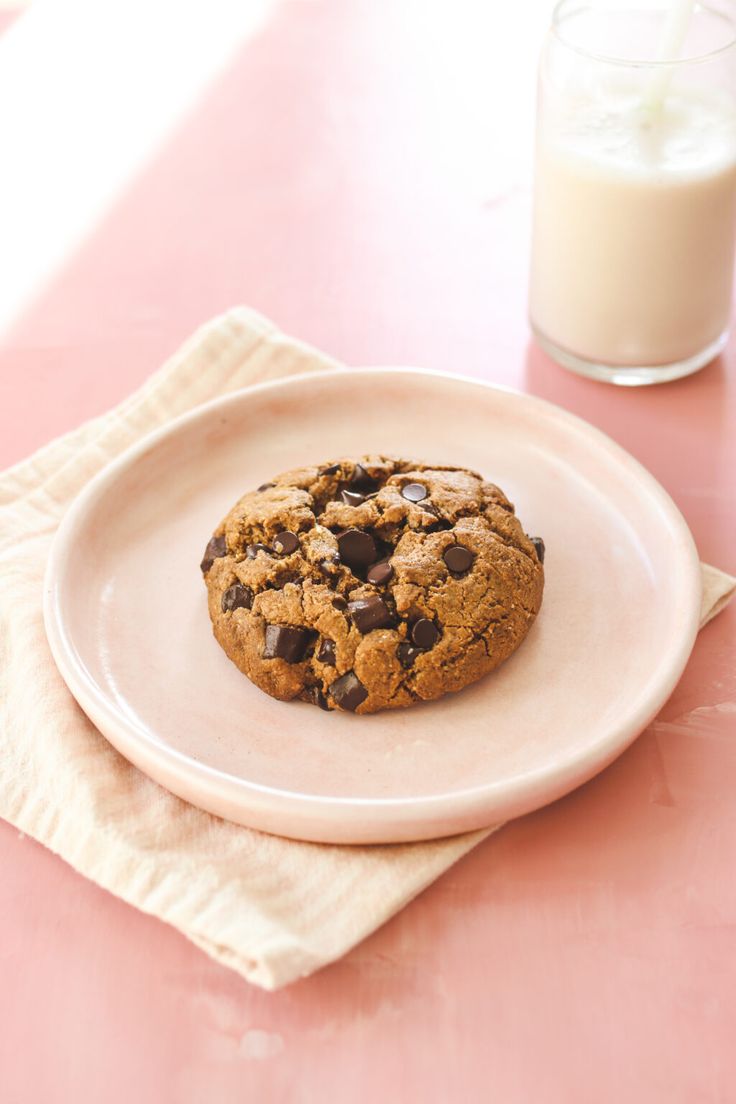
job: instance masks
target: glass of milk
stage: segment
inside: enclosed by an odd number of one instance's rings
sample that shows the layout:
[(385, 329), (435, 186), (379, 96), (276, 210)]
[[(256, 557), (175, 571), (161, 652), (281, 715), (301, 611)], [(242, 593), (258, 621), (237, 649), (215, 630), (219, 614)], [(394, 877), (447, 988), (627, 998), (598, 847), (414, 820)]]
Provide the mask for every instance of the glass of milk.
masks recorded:
[(565, 0), (557, 5), (540, 63), (530, 307), (531, 325), (540, 345), (561, 365), (587, 376), (627, 386), (660, 382), (693, 373), (715, 357), (726, 341), (731, 311), (736, 231), (736, 4), (720, 0), (695, 5), (691, 0), (630, 0), (624, 3)]

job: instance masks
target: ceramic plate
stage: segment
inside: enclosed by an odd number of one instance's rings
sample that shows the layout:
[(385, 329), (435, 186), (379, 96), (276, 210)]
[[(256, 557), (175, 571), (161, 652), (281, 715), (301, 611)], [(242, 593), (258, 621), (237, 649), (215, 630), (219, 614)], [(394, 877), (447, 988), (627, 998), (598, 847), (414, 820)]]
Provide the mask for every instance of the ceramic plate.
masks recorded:
[[(240, 823), (296, 838), (335, 842), (384, 842), (436, 837), (491, 824), (539, 808), (591, 777), (625, 749), (665, 702), (686, 664), (696, 633), (700, 601), (699, 565), (691, 534), (667, 494), (635, 460), (594, 428), (544, 401), (464, 378), (403, 369), (370, 369), (341, 373), (322, 373), (256, 387), (210, 403), (148, 438), (101, 472), (70, 509), (55, 539), (46, 581), (46, 625), (56, 663), (82, 708), (120, 752), (158, 782), (198, 806)], [(224, 655), (211, 634), (199, 564), (207, 538), (237, 497), (279, 471), (338, 456), (382, 452), (475, 468), (505, 489), (530, 533), (542, 535), (547, 545), (545, 598), (541, 612), (524, 644), (502, 667), (470, 688), (437, 702), (365, 717), (272, 700), (249, 682)]]

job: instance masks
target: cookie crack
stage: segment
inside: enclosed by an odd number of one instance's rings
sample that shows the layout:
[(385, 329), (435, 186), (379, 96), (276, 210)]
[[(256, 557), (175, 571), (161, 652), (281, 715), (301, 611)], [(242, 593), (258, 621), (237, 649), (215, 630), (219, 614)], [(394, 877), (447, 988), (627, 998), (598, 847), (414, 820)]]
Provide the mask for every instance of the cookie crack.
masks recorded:
[(497, 625), (502, 624), (508, 621), (510, 617), (510, 613), (504, 613), (499, 616), (489, 618), (485, 625), (480, 629), (472, 632), (471, 643), (475, 643), (481, 639), (485, 651), (488, 658), (491, 658), (491, 650), (489, 650), (489, 644), (493, 642), (489, 640), (485, 637), (492, 625)]
[(389, 703), (395, 702), (400, 695), (402, 691), (408, 692), (413, 702), (418, 702), (423, 700), (413, 687), (411, 676), (404, 676), (401, 680), (395, 692), (388, 699)]

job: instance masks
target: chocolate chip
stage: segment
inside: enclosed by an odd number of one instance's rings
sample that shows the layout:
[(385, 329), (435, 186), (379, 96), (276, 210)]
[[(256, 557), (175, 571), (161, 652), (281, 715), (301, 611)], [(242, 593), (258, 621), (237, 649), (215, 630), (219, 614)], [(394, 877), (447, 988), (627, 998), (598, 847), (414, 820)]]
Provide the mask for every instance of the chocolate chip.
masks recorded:
[(540, 563), (543, 564), (545, 557), (545, 545), (544, 540), (540, 537), (531, 537), (530, 539), (535, 549)]
[(332, 605), (337, 609), (342, 611), (346, 610), (348, 604), (344, 597), (340, 595), (336, 595), (332, 600)]
[(291, 664), (301, 661), (304, 656), (310, 637), (310, 632), (306, 628), (267, 624), (265, 631), (265, 645), (263, 653), (263, 658), (281, 658)]
[(328, 638), (323, 638), (317, 654), (317, 659), (324, 664), (331, 666), (336, 666), (335, 642)]
[(407, 642), (401, 642), (397, 648), (397, 656), (401, 664), (405, 668), (410, 668), (414, 663), (417, 656), (421, 654), (421, 650)]
[(452, 571), (459, 574), (467, 571), (472, 565), (476, 555), (463, 545), (456, 544), (447, 548), (443, 555), (443, 559), (448, 568)]
[(333, 682), (329, 689), (329, 693), (336, 705), (345, 710), (354, 711), (368, 696), (368, 692), (352, 670), (351, 670)]
[(205, 574), (210, 570), (215, 559), (223, 557), (227, 554), (225, 535), (211, 537), (206, 547), (203, 558), (200, 564), (201, 571)]
[(341, 497), (344, 504), (354, 507), (361, 505), (365, 500), (364, 495), (358, 492), (343, 489), (341, 492)]
[(376, 561), (376, 546), (373, 537), (369, 534), (360, 530), (352, 528), (340, 533), (337, 537), (338, 547), (342, 561), (352, 568), (369, 566)]
[(341, 466), (338, 462), (320, 470), (318, 474), (321, 476), (338, 474), (337, 473), (341, 470)]
[(320, 688), (315, 686), (311, 691), (311, 699), (313, 703), (323, 710), (328, 711), (329, 707), (327, 701)]
[(354, 489), (367, 493), (376, 491), (378, 486), (377, 481), (373, 479), (361, 464), (356, 464), (350, 483)]
[(414, 503), (418, 503), (427, 497), (428, 493), (427, 488), (423, 485), (419, 483), (408, 483), (401, 490), (401, 495), (407, 500)]
[(393, 567), (389, 561), (379, 561), (371, 566), (368, 571), (366, 577), (367, 581), (374, 585), (383, 585), (393, 576)]
[(228, 588), (222, 595), (221, 604), (221, 608), (223, 612), (231, 612), (237, 609), (242, 608), (250, 609), (253, 601), (253, 591), (249, 588), (240, 583), (236, 583)]
[(299, 546), (299, 541), (297, 535), (290, 531), (283, 531), (276, 535), (273, 541), (273, 547), (275, 551), (281, 554), (290, 554), (297, 550)]
[(393, 614), (380, 595), (373, 595), (350, 602), (348, 608), (352, 621), (362, 634), (378, 628), (392, 627), (395, 623)]
[(264, 544), (260, 543), (251, 544), (246, 546), (246, 556), (251, 559), (255, 559), (260, 551), (264, 552), (269, 555), (271, 554), (271, 549)]
[(262, 492), (275, 486), (275, 484), (271, 482), (267, 482), (260, 485), (257, 489), (258, 492)]
[(433, 621), (426, 618), (421, 618), (415, 622), (411, 629), (411, 637), (414, 644), (421, 649), (430, 649), (435, 645), (440, 636), (440, 633)]

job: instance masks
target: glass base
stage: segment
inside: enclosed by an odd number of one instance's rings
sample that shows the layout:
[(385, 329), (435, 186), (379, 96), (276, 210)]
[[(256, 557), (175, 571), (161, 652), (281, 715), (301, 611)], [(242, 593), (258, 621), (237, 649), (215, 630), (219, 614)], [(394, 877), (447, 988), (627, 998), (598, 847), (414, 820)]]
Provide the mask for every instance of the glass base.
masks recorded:
[(728, 331), (724, 331), (718, 338), (700, 352), (686, 359), (672, 363), (661, 365), (622, 366), (608, 365), (580, 357), (558, 346), (532, 325), (533, 332), (541, 348), (553, 359), (563, 367), (585, 377), (622, 386), (639, 386), (663, 383), (693, 374), (711, 362), (723, 349), (727, 341)]

